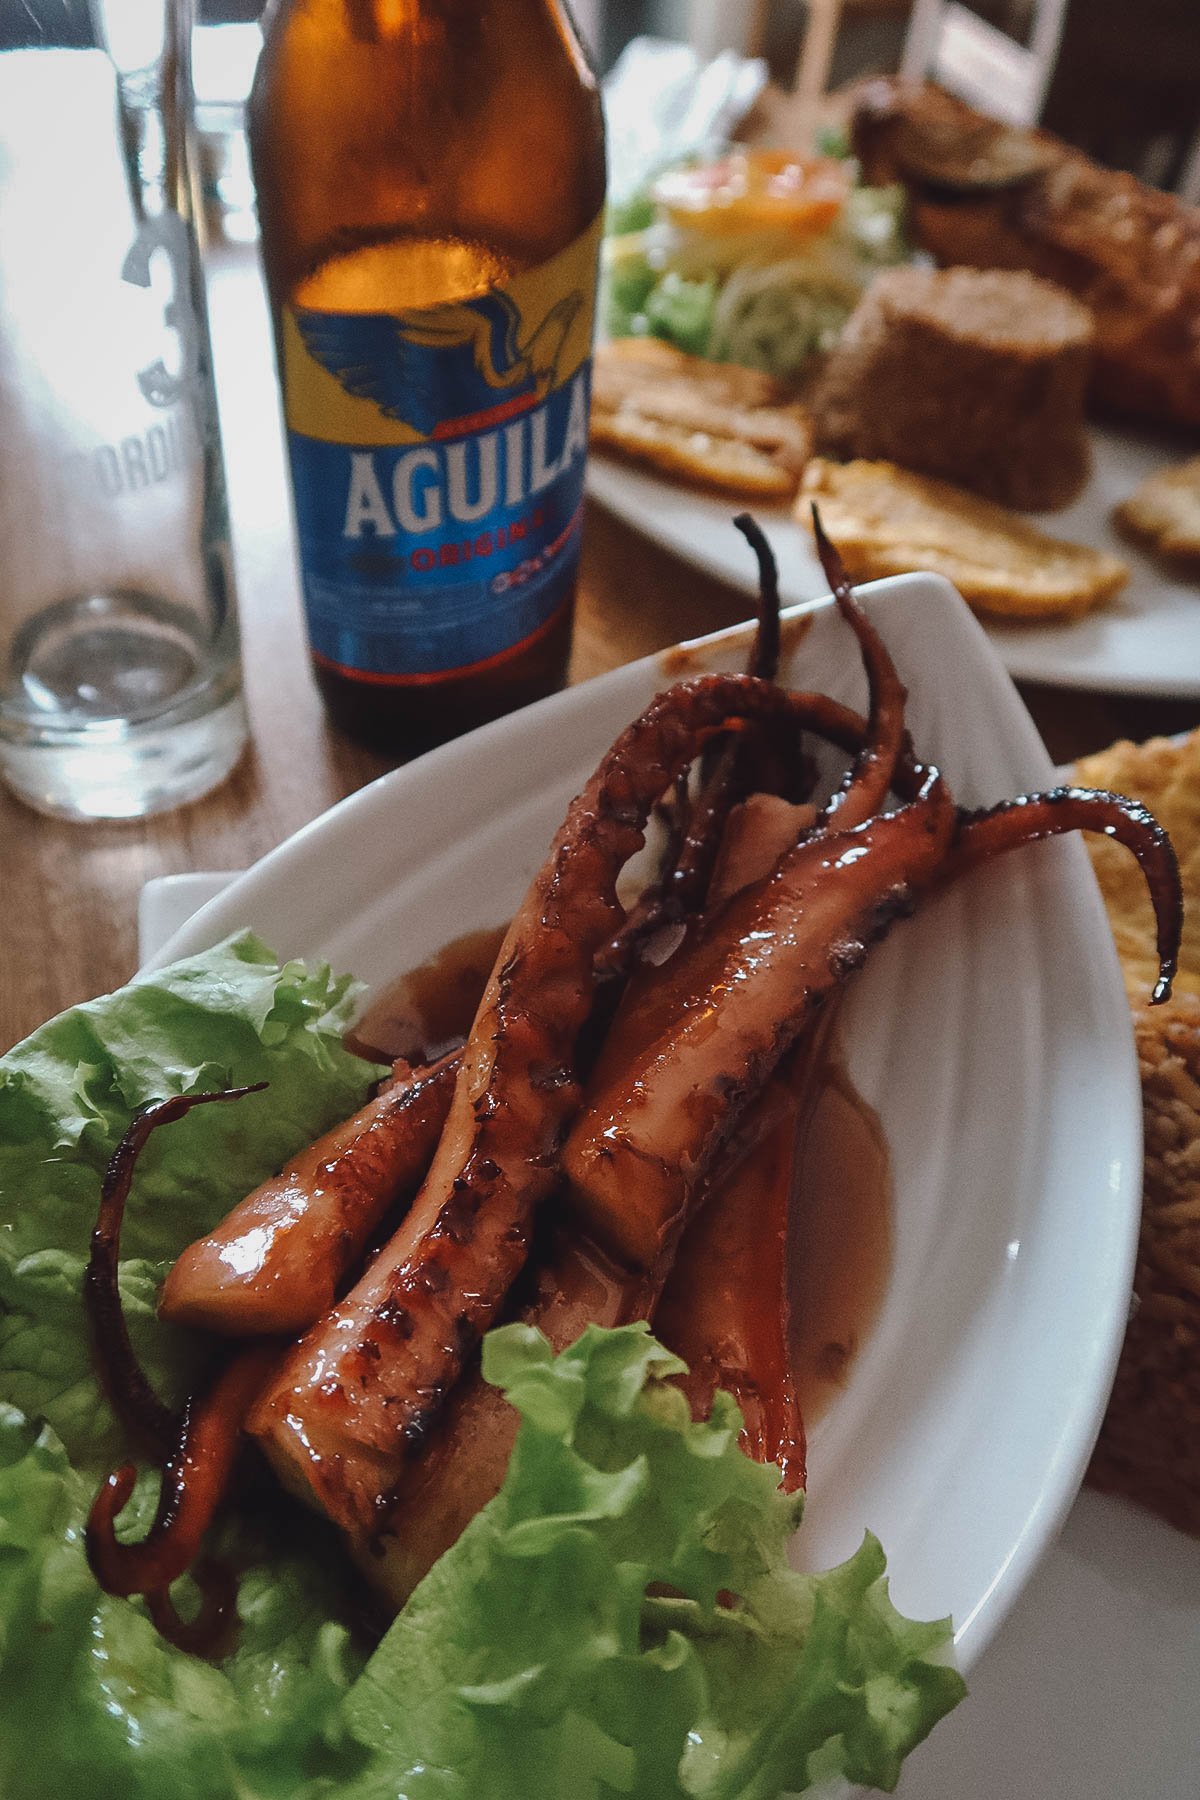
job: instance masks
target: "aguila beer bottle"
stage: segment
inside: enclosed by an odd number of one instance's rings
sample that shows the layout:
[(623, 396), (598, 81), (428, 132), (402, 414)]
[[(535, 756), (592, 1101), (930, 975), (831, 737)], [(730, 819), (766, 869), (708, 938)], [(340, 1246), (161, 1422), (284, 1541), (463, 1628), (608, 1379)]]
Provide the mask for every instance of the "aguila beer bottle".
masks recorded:
[(270, 11), (248, 116), (267, 283), (273, 308), (313, 666), (331, 716), (349, 733), (383, 747), (409, 750), (444, 739), (559, 686), (569, 653), (586, 447), (595, 281), (604, 187), (603, 128), (597, 86), (563, 6), (555, 0), (279, 0)]

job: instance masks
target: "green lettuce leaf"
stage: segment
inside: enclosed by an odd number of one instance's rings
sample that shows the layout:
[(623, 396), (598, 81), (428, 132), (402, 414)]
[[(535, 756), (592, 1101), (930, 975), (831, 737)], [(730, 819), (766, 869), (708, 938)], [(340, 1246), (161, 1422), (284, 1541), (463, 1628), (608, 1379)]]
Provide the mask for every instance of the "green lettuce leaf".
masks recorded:
[[(777, 1490), (777, 1471), (751, 1462), (737, 1446), (740, 1419), (734, 1401), (720, 1393), (709, 1421), (696, 1423), (671, 1377), (683, 1368), (642, 1326), (589, 1331), (558, 1358), (531, 1328), (509, 1325), (485, 1341), (484, 1370), (523, 1415), (504, 1488), (421, 1583), (349, 1694), (344, 1716), (371, 1763), (346, 1793), (354, 1800), (605, 1800), (763, 1800), (840, 1777), (891, 1788), (904, 1756), (965, 1691), (949, 1658), (950, 1623), (911, 1624), (888, 1601), (880, 1547), (870, 1537), (851, 1561), (825, 1575), (798, 1575), (786, 1559), (801, 1504)], [(741, 1596), (735, 1609), (717, 1604), (721, 1593)], [(672, 1589), (671, 1597), (647, 1598), (647, 1587)]]
[(62, 1013), (0, 1059), (0, 1398), (50, 1422), (74, 1462), (101, 1473), (121, 1446), (118, 1432), (94, 1375), (80, 1295), (103, 1170), (137, 1107), (162, 1097), (267, 1081), (268, 1091), (227, 1105), (202, 1107), (154, 1134), (139, 1161), (122, 1240), (121, 1284), (133, 1339), (152, 1377), (178, 1398), (195, 1369), (191, 1338), (158, 1325), (152, 1313), (158, 1286), (177, 1253), (308, 1141), (357, 1108), (381, 1070), (346, 1052), (341, 1041), (359, 990), (346, 978), (334, 979), (327, 968), (279, 963), (255, 937), (242, 933), (212, 950), (146, 975), (115, 993)]
[(702, 357), (708, 355), (716, 308), (718, 285), (716, 276), (689, 279), (669, 269), (655, 284), (645, 297), (642, 309), (647, 333), (664, 339), (684, 352)]
[(658, 279), (658, 274), (645, 255), (635, 248), (618, 245), (606, 260), (604, 272), (604, 325), (608, 336), (616, 338), (639, 334), (645, 331), (644, 307)]
[[(83, 1524), (98, 1483), (126, 1449), (94, 1375), (81, 1299), (83, 1271), (104, 1167), (137, 1106), (168, 1095), (267, 1080), (268, 1092), (226, 1106), (199, 1108), (155, 1134), (138, 1164), (124, 1233), (121, 1281), (132, 1331), (151, 1374), (165, 1392), (182, 1393), (195, 1366), (195, 1344), (152, 1317), (157, 1284), (177, 1252), (311, 1138), (359, 1106), (381, 1070), (346, 1053), (341, 1040), (359, 990), (323, 968), (278, 961), (246, 933), (53, 1020), (0, 1060), (0, 1791), (7, 1800), (44, 1800), (48, 1794), (86, 1794), (90, 1800), (311, 1800), (330, 1789), (332, 1718), (363, 1657), (352, 1652), (321, 1557), (264, 1541), (249, 1523), (228, 1527), (222, 1548), (243, 1568), (239, 1646), (219, 1670), (177, 1651), (160, 1638), (139, 1604), (101, 1595), (83, 1556)], [(142, 1487), (129, 1513), (144, 1531), (153, 1495)]]
[(100, 1594), (84, 1557), (83, 1523), (97, 1483), (74, 1469), (50, 1427), (32, 1425), (12, 1407), (0, 1406), (0, 1790), (8, 1800), (46, 1800), (46, 1796), (76, 1794), (101, 1800), (311, 1800), (337, 1789), (332, 1777), (345, 1759), (336, 1748), (335, 1713), (359, 1665), (344, 1628), (332, 1621), (337, 1598), (310, 1557), (280, 1556), (244, 1575), (238, 1601), (243, 1625), (236, 1652), (219, 1668), (176, 1651), (161, 1638), (138, 1604)]
[(644, 230), (653, 223), (656, 215), (655, 203), (648, 187), (644, 186), (635, 190), (622, 200), (609, 202), (605, 223), (606, 236), (620, 236)]

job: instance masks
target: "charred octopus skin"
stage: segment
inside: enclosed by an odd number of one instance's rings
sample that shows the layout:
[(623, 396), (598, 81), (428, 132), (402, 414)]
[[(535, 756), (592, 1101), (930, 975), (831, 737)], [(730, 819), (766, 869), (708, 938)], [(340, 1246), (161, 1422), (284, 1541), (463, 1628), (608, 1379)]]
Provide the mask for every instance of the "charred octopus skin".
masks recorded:
[(534, 1211), (557, 1184), (561, 1138), (580, 1098), (573, 1068), (576, 1039), (592, 1007), (594, 959), (625, 916), (615, 891), (619, 871), (642, 846), (650, 809), (711, 737), (743, 719), (841, 733), (854, 718), (819, 695), (790, 694), (749, 676), (707, 676), (680, 684), (658, 699), (621, 735), (574, 804), (508, 933), (468, 1041), (446, 1127), (425, 1182), (396, 1236), (333, 1313), (303, 1338), (251, 1415), (250, 1427), (285, 1485), (318, 1504), (353, 1534), (375, 1531), (389, 1496), (526, 1259)]
[[(136, 1123), (107, 1180), (88, 1291), (108, 1387), (131, 1431), (166, 1457), (159, 1517), (142, 1545), (119, 1543), (113, 1530), (133, 1476), (121, 1468), (97, 1497), (88, 1538), (94, 1572), (113, 1592), (144, 1592), (157, 1620), (187, 1642), (168, 1588), (191, 1561), (235, 1468), (244, 1426), (287, 1487), (342, 1525), (355, 1552), (398, 1601), (498, 1487), (516, 1418), (478, 1376), (478, 1337), (501, 1314), (537, 1322), (561, 1348), (589, 1321), (611, 1324), (654, 1314), (688, 1223), (726, 1202), (692, 1249), (686, 1280), (702, 1279), (695, 1256), (753, 1249), (754, 1218), (735, 1174), (768, 1138), (780, 1063), (811, 1054), (827, 1010), (874, 943), (930, 893), (1015, 845), (1081, 827), (1113, 834), (1137, 855), (1158, 913), (1161, 972), (1154, 999), (1168, 995), (1182, 913), (1177, 869), (1166, 837), (1145, 811), (1118, 797), (1062, 790), (975, 815), (958, 811), (939, 772), (921, 764), (904, 730), (904, 689), (878, 634), (856, 605), (831, 545), (817, 537), (839, 609), (858, 639), (871, 693), (868, 719), (818, 694), (788, 694), (761, 675), (699, 677), (662, 693), (618, 739), (572, 806), (505, 939), (465, 1047), (448, 1063), (399, 1083), (251, 1196), (172, 1272), (163, 1308), (228, 1334), (217, 1371), (179, 1419), (160, 1403), (134, 1361), (115, 1283), (121, 1211), (138, 1149), (152, 1127), (212, 1095), (165, 1103), (157, 1121)], [(713, 1307), (697, 1310), (691, 1348), (699, 1366), (757, 1399), (747, 1448), (778, 1462), (789, 1485), (803, 1480), (803, 1424), (787, 1387), (786, 1330), (756, 1332), (747, 1313), (728, 1344)], [(625, 913), (615, 885), (664, 795), (672, 817), (667, 856), (646, 903)], [(838, 745), (853, 761), (824, 805), (805, 786), (802, 732)], [(600, 987), (623, 994), (586, 1069), (576, 1059)], [(780, 1308), (783, 1214), (773, 1213), (764, 1304)], [(199, 1649), (229, 1610), (229, 1595), (210, 1569), (211, 1605), (188, 1646)], [(362, 1259), (387, 1210), (417, 1188), (394, 1233), (363, 1270)], [(664, 920), (676, 934), (666, 960), (643, 955)], [(279, 1336), (230, 1355), (228, 1337)]]
[[(636, 1011), (625, 1029), (617, 1018), (563, 1157), (573, 1204), (589, 1233), (634, 1267), (651, 1267), (672, 1245), (698, 1186), (743, 1109), (823, 1005), (897, 919), (910, 914), (936, 874), (952, 839), (956, 813), (945, 785), (933, 774), (926, 794), (912, 805), (844, 831), (818, 832), (787, 852), (767, 877), (736, 894), (706, 932), (684, 945), (661, 971), (648, 1032)], [(665, 1010), (669, 1024), (655, 1029)]]
[(212, 1233), (190, 1245), (172, 1267), (158, 1300), (160, 1318), (228, 1336), (295, 1335), (329, 1310), (390, 1207), (414, 1190), (425, 1173), (446, 1120), (460, 1059), (455, 1052), (424, 1069), (393, 1081), (353, 1117), (334, 1128), (241, 1202)]

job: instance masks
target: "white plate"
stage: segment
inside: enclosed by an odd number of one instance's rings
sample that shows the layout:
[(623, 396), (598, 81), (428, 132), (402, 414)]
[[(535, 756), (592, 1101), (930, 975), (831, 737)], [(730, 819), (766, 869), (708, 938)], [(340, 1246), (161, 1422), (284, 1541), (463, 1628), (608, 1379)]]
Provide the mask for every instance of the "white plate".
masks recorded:
[[(1029, 848), (932, 902), (874, 954), (845, 1012), (851, 1074), (881, 1115), (894, 1163), (897, 1249), (888, 1297), (843, 1396), (812, 1436), (810, 1505), (802, 1538), (804, 1559), (822, 1566), (849, 1554), (869, 1525), (889, 1549), (896, 1602), (916, 1616), (955, 1615), (962, 1662), (972, 1663), (1017, 1594), (1072, 1501), (1101, 1414), (1123, 1328), (1131, 1275), (1140, 1181), (1140, 1107), (1128, 1012), (1098, 893), (1078, 842)], [(457, 742), (355, 794), (237, 879), (177, 932), (154, 961), (192, 952), (249, 925), (282, 953), (323, 956), (381, 985), (464, 931), (501, 922), (515, 907), (571, 797), (613, 737), (656, 690), (685, 670), (742, 666), (748, 635), (743, 629), (619, 670)], [(864, 590), (911, 692), (909, 715), (917, 744), (942, 764), (963, 803), (983, 804), (1049, 781), (1052, 771), (1033, 727), (977, 625), (945, 582), (915, 575)], [(807, 635), (791, 631), (785, 678), (861, 705), (864, 687), (847, 629), (827, 603), (815, 609)]]
[[(1155, 470), (1180, 459), (1182, 452), (1141, 436), (1099, 428), (1093, 432), (1094, 460), (1091, 482), (1077, 503), (1057, 513), (1034, 516), (1034, 522), (1053, 534), (1113, 552), (1130, 565), (1131, 581), (1116, 599), (1081, 621), (1032, 627), (987, 626), (988, 634), (1008, 672), (1016, 679), (1070, 687), (1166, 697), (1200, 697), (1200, 586), (1180, 581), (1168, 568), (1119, 537), (1111, 523), (1112, 507)], [(740, 503), (663, 480), (595, 452), (588, 464), (588, 493), (628, 523), (684, 559), (752, 594), (755, 590), (755, 566), (742, 538), (729, 524)], [(779, 558), (783, 598), (790, 603), (812, 599), (828, 589), (808, 533), (784, 508), (755, 508)]]

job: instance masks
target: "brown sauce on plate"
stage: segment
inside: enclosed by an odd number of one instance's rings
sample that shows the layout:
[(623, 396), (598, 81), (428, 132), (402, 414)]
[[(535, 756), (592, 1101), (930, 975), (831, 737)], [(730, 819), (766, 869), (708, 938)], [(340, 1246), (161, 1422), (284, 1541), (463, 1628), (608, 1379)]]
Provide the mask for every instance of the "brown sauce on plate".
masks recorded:
[[(701, 640), (673, 645), (659, 653), (659, 667), (664, 678), (672, 683), (706, 672), (712, 665), (713, 647), (711, 642)], [(780, 649), (781, 661), (787, 662), (807, 636), (812, 626), (812, 614), (807, 614), (781, 620)], [(722, 636), (731, 637), (741, 636), (747, 628), (739, 625), (728, 629)]]
[(792, 1211), (792, 1352), (794, 1376), (802, 1410), (809, 1426), (822, 1416), (846, 1382), (857, 1351), (874, 1324), (886, 1291), (892, 1261), (892, 1192), (890, 1158), (877, 1115), (855, 1089), (836, 1050), (826, 1057), (817, 1076), (818, 1090), (798, 1160)]
[(429, 961), (401, 976), (372, 999), (365, 1013), (346, 1038), (348, 1048), (371, 1059), (391, 1061), (401, 1056), (414, 1061), (431, 1060), (467, 1035), (508, 925), (502, 925), (467, 933), (451, 941)]

